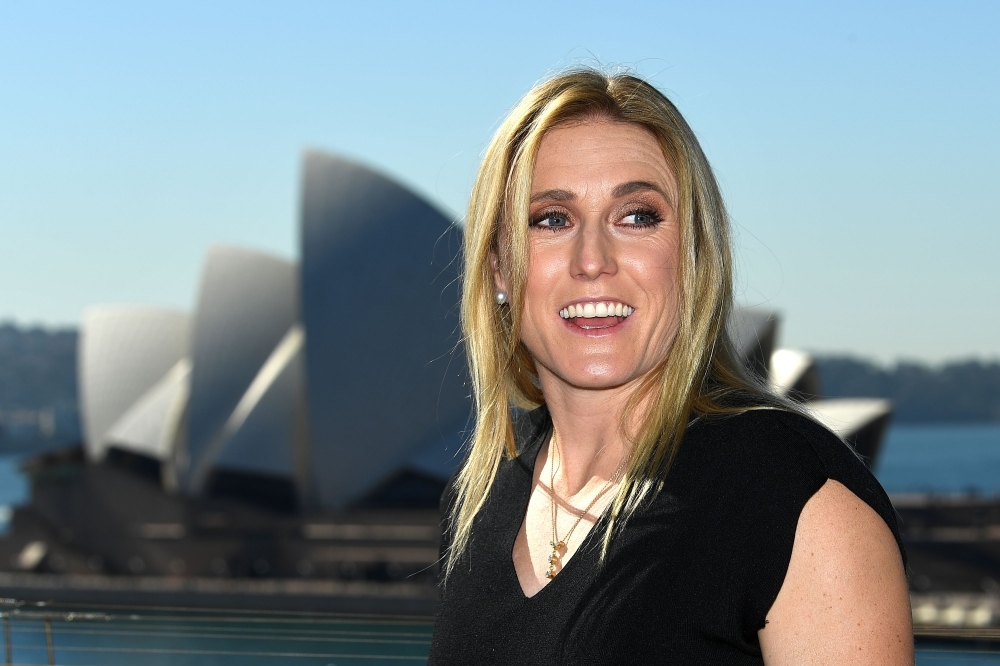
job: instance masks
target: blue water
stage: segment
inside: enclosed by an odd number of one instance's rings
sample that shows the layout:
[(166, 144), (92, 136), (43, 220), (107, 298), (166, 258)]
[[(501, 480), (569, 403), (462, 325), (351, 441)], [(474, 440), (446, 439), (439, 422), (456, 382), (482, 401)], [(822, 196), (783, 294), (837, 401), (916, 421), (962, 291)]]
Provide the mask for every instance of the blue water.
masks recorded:
[(21, 474), (17, 465), (18, 458), (10, 456), (0, 456), (0, 505), (18, 505), (27, 500), (28, 494), (27, 482)]
[(969, 647), (961, 650), (946, 644), (936, 645), (920, 645), (916, 651), (916, 666), (966, 666), (970, 665), (993, 666), (1000, 664), (1000, 650), (989, 647)]
[(951, 425), (947, 426), (897, 426), (889, 430), (874, 471), (888, 493), (916, 492), (1000, 494), (1000, 425)]
[(28, 499), (29, 489), (26, 481), (19, 471), (16, 457), (6, 456), (0, 456), (0, 536), (4, 535), (8, 530), (13, 507), (22, 504)]
[[(355, 664), (423, 664), (429, 647), (431, 625), (425, 621), (259, 613), (90, 609), (108, 614), (108, 619), (66, 621), (64, 616), (51, 624), (56, 664), (131, 664), (192, 666), (283, 663), (349, 666)], [(1000, 494), (1000, 425), (962, 425), (958, 426), (898, 426), (889, 430), (875, 472), (889, 493), (918, 492)], [(917, 649), (917, 666), (955, 666), (977, 664), (1000, 666), (1000, 648), (989, 646), (922, 645)], [(39, 619), (23, 616), (11, 622), (15, 663), (47, 663), (44, 625)], [(5, 508), (27, 502), (28, 488), (18, 469), (16, 458), (0, 457), (0, 532), (4, 529)]]

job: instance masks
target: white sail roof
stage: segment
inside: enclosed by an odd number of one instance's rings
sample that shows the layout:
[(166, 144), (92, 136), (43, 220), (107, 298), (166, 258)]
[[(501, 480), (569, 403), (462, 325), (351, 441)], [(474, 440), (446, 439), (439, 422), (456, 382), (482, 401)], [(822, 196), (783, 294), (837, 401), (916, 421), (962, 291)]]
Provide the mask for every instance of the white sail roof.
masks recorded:
[(445, 216), (407, 189), (377, 173), (347, 160), (310, 152), (305, 157), (301, 227), (303, 323), (306, 329), (307, 393), (315, 494), (322, 506), (338, 508), (353, 502), (405, 465), (415, 446), (446, 435), (444, 427), (464, 422), (470, 410), (469, 390), (464, 381), (464, 359), (458, 345), (458, 300), (456, 255), (461, 233)]
[(806, 408), (824, 425), (845, 439), (849, 438), (874, 421), (887, 417), (892, 411), (891, 401), (874, 398), (841, 398), (817, 400), (806, 403)]
[(222, 470), (298, 479), (301, 485), (306, 482), (304, 470), (308, 463), (304, 420), (304, 333), (301, 325), (293, 325), (260, 369), (226, 422), (200, 458), (192, 476), (195, 487), (202, 488), (211, 472)]
[(195, 470), (205, 469), (201, 458), (206, 456), (262, 367), (298, 318), (297, 267), (285, 259), (238, 247), (216, 246), (211, 248), (204, 266), (197, 306), (193, 321), (191, 360), (192, 364), (190, 400), (187, 415), (186, 462), (179, 471), (179, 483), (190, 492), (200, 492), (201, 488), (194, 477)]
[(88, 307), (82, 318), (78, 357), (78, 375), (83, 433), (88, 456), (93, 460), (102, 460), (106, 452), (108, 432), (125, 413), (187, 355), (189, 347), (190, 321), (186, 314), (166, 309), (136, 306), (112, 306)]
[(807, 372), (814, 371), (815, 364), (811, 355), (805, 352), (787, 349), (777, 349), (771, 354), (769, 372), (768, 377), (772, 390), (780, 396), (787, 397), (803, 379)]
[(189, 397), (191, 364), (187, 358), (181, 360), (128, 409), (109, 430), (105, 437), (107, 445), (140, 454), (165, 463), (172, 458), (183, 414)]

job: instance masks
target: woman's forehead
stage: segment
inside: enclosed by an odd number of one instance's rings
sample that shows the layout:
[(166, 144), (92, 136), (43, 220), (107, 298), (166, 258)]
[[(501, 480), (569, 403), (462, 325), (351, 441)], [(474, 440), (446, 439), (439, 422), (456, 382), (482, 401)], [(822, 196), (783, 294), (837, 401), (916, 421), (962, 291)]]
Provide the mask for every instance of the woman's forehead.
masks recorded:
[(609, 195), (626, 182), (650, 182), (666, 193), (676, 192), (674, 175), (663, 153), (660, 143), (651, 131), (638, 124), (603, 119), (578, 122), (559, 126), (548, 131), (541, 140), (534, 167), (531, 192), (533, 198), (546, 192), (562, 192), (565, 198), (601, 195)]

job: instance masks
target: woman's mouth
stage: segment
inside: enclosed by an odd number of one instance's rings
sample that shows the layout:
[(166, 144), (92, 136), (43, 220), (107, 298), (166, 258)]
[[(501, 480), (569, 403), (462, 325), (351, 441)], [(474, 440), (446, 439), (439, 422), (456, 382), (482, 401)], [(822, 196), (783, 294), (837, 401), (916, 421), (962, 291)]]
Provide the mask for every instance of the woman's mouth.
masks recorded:
[(572, 320), (573, 324), (585, 330), (609, 328), (618, 325), (634, 312), (634, 308), (621, 302), (615, 301), (594, 301), (574, 304), (560, 310), (559, 316), (566, 320)]

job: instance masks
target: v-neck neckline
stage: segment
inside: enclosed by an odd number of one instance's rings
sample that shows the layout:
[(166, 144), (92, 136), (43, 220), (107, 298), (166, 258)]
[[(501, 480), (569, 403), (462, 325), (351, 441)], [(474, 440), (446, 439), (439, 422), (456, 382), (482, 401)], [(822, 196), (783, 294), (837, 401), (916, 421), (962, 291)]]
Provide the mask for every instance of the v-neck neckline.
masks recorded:
[(573, 567), (573, 563), (587, 556), (590, 551), (593, 534), (605, 521), (605, 511), (602, 511), (596, 522), (589, 529), (586, 535), (572, 556), (563, 565), (557, 574), (532, 595), (527, 595), (521, 585), (514, 562), (513, 553), (517, 538), (525, 521), (534, 483), (534, 472), (541, 449), (552, 434), (553, 426), (550, 415), (546, 414), (546, 421), (529, 446), (519, 453), (517, 458), (521, 463), (527, 473), (527, 488), (519, 484), (516, 488), (516, 502), (518, 519), (513, 526), (513, 537), (509, 539), (505, 557), (507, 574), (520, 597), (525, 603), (532, 603), (540, 598), (570, 571), (574, 572), (583, 565)]

